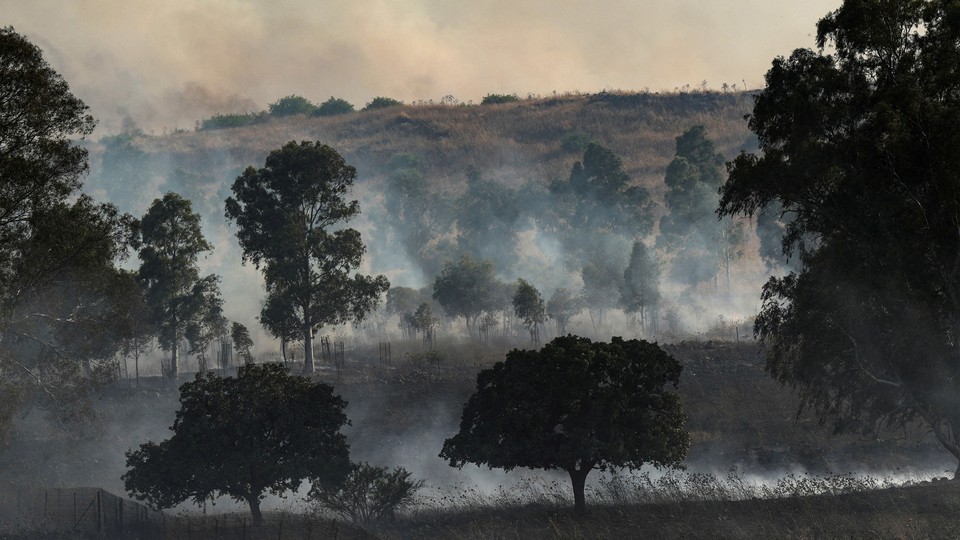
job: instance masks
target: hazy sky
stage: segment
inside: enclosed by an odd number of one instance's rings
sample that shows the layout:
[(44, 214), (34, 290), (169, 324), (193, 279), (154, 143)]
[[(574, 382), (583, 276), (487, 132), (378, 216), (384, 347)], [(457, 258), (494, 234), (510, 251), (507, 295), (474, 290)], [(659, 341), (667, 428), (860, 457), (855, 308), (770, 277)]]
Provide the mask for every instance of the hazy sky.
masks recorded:
[(99, 134), (117, 131), (127, 117), (148, 131), (193, 127), (194, 121), (216, 112), (260, 110), (284, 95), (299, 94), (318, 103), (334, 95), (360, 106), (379, 94), (409, 102), (453, 95), (459, 100), (478, 102), (487, 93), (549, 94), (554, 91), (667, 90), (706, 80), (713, 89), (725, 83), (759, 87), (772, 58), (812, 44), (816, 20), (841, 4), (841, 0), (477, 0), (469, 1), (411, 0), (0, 0), (1, 25), (10, 25), (44, 49), (47, 58), (100, 120)]

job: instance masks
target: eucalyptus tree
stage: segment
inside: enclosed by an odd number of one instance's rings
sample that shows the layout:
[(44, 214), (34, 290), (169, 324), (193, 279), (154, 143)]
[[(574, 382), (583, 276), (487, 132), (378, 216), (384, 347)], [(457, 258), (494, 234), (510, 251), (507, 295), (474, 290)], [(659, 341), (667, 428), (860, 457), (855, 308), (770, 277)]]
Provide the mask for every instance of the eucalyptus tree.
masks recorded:
[(766, 87), (757, 95), (748, 127), (757, 134), (762, 154), (741, 154), (729, 165), (730, 175), (722, 190), (721, 215), (776, 212), (785, 219), (784, 248), (799, 259), (799, 270), (766, 283), (755, 329), (765, 350), (768, 372), (782, 383), (798, 390), (802, 404), (839, 428), (873, 433), (882, 426), (898, 427), (920, 419), (946, 450), (960, 461), (960, 416), (956, 398), (960, 393), (960, 178), (960, 98), (960, 25), (955, 1), (849, 0), (817, 23), (817, 51), (799, 48), (786, 58), (776, 58), (766, 76)]
[(201, 278), (198, 263), (200, 255), (211, 250), (211, 246), (202, 235), (200, 224), (200, 216), (193, 212), (190, 201), (172, 192), (153, 202), (139, 224), (139, 232), (134, 245), (139, 248), (140, 267), (138, 271), (138, 278), (145, 292), (145, 298), (158, 332), (158, 339), (161, 349), (171, 351), (170, 377), (176, 381), (179, 369), (179, 344), (184, 337), (187, 329), (204, 308), (204, 294), (209, 291), (211, 281), (216, 282), (216, 276), (212, 275)]
[(377, 305), (381, 297), (390, 287), (385, 276), (349, 275), (360, 265), (365, 248), (359, 232), (344, 225), (360, 212), (358, 201), (346, 199), (357, 173), (334, 148), (318, 142), (291, 142), (267, 155), (264, 168), (248, 167), (235, 181), (232, 187), (233, 196), (226, 199), (226, 217), (237, 224), (237, 236), (242, 249), (244, 262), (249, 261), (262, 270), (268, 295), (260, 321), (276, 338), (288, 338), (292, 328), (298, 329), (304, 345), (305, 371), (309, 373), (314, 371), (313, 335), (320, 327), (360, 320)]

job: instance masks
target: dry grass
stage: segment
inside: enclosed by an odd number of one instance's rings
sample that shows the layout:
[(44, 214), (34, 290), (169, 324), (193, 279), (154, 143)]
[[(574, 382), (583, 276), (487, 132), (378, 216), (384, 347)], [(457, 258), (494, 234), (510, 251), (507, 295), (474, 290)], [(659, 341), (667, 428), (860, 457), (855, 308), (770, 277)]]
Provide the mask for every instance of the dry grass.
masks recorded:
[[(658, 195), (662, 190), (662, 175), (674, 152), (674, 138), (693, 125), (704, 125), (720, 151), (730, 159), (748, 144), (749, 134), (743, 117), (753, 106), (749, 93), (722, 93), (708, 92), (670, 94), (628, 93), (577, 94), (524, 100), (509, 104), (478, 106), (440, 105), (408, 105), (328, 117), (293, 116), (244, 127), (137, 137), (136, 144), (148, 153), (172, 160), (178, 167), (210, 171), (218, 166), (210, 155), (227, 155), (230, 161), (261, 167), (266, 154), (290, 140), (315, 139), (329, 143), (343, 153), (349, 162), (357, 165), (362, 179), (377, 179), (383, 175), (387, 160), (397, 152), (411, 152), (421, 157), (425, 174), (440, 189), (455, 191), (463, 184), (467, 170), (477, 169), (490, 178), (512, 184), (530, 181), (545, 182), (568, 175), (572, 163), (579, 157), (576, 151), (564, 150), (562, 143), (564, 136), (582, 132), (621, 156), (628, 174)], [(101, 149), (94, 145), (93, 156)]]

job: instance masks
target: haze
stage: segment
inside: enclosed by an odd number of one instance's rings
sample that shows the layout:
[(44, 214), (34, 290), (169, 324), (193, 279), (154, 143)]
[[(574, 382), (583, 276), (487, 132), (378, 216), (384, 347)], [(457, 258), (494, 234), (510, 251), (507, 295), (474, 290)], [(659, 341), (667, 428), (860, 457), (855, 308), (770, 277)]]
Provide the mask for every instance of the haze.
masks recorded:
[(71, 2), (56, 0), (0, 0), (4, 21), (42, 47), (48, 60), (99, 120), (98, 135), (114, 133), (134, 125), (151, 132), (193, 127), (195, 121), (214, 113), (259, 111), (286, 94), (299, 94), (318, 103), (334, 95), (361, 106), (375, 96), (388, 96), (408, 102), (453, 96), (461, 102), (478, 102), (487, 93), (548, 94), (554, 92), (616, 90), (670, 90), (704, 82), (716, 90), (724, 84), (759, 88), (772, 58), (814, 44), (815, 21), (841, 4), (840, 0), (684, 0), (662, 1), (610, 0), (594, 3), (571, 0), (491, 0), (467, 3), (424, 0), (377, 0), (365, 2), (224, 0), (144, 2), (124, 0), (91, 0)]

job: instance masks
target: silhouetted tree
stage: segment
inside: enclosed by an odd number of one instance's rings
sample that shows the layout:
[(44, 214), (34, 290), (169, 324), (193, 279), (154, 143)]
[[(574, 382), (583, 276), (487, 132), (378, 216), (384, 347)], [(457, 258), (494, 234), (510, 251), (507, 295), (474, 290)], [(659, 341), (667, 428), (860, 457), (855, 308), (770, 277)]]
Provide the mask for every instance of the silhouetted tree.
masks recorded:
[(200, 254), (212, 249), (201, 233), (199, 216), (191, 211), (191, 202), (174, 193), (168, 193), (161, 199), (156, 199), (140, 222), (136, 245), (139, 249), (140, 267), (138, 271), (138, 279), (144, 289), (146, 301), (151, 311), (154, 323), (159, 330), (158, 336), (161, 349), (171, 351), (170, 377), (176, 381), (179, 368), (179, 344), (189, 324), (203, 309), (204, 294), (208, 287), (207, 281), (217, 279), (211, 275), (201, 279), (197, 263)]
[(595, 342), (576, 336), (555, 338), (540, 350), (514, 350), (507, 353), (506, 360), (480, 372), (477, 377), (477, 389), (465, 404), (458, 434), (445, 441), (440, 456), (457, 468), (470, 463), (509, 470), (515, 467), (565, 470), (572, 479), (576, 511), (581, 514), (585, 509), (584, 488), (587, 475), (594, 469), (605, 470), (611, 467), (638, 468), (647, 462), (661, 468), (680, 466), (691, 441), (683, 425), (686, 420), (678, 394), (668, 388), (677, 386), (683, 366), (656, 345), (643, 341), (614, 338), (611, 343)]
[(159, 443), (148, 442), (126, 453), (128, 471), (121, 477), (130, 495), (148, 502), (156, 508), (169, 508), (188, 500), (201, 503), (221, 495), (249, 505), (255, 527), (262, 524), (260, 501), (269, 492), (277, 495), (296, 490), (305, 478), (324, 486), (340, 484), (350, 469), (347, 443), (340, 430), (348, 421), (344, 413), (346, 402), (334, 394), (331, 386), (302, 377), (289, 375), (283, 364), (241, 365), (237, 377), (222, 378), (208, 372), (180, 386), (180, 406), (172, 427), (173, 437)]
[(563, 335), (567, 333), (567, 325), (572, 317), (581, 311), (581, 303), (578, 297), (565, 288), (557, 288), (551, 297), (547, 302), (546, 309), (547, 316), (555, 321), (558, 335)]
[(238, 322), (234, 321), (231, 326), (230, 334), (232, 343), (234, 349), (245, 364), (250, 364), (254, 361), (251, 350), (254, 344), (252, 339), (246, 326)]
[(109, 205), (100, 205), (78, 192), (82, 175), (88, 171), (87, 150), (75, 142), (91, 134), (95, 125), (86, 105), (72, 94), (67, 84), (45, 61), (40, 49), (9, 27), (0, 28), (0, 307), (0, 339), (4, 345), (0, 357), (0, 439), (4, 435), (23, 398), (32, 393), (51, 399), (50, 410), (60, 419), (80, 417), (81, 404), (75, 398), (84, 396), (84, 370), (115, 352), (126, 333), (110, 324), (126, 310), (123, 296), (117, 296), (122, 281), (130, 279), (114, 265), (127, 254), (130, 219)]
[(620, 302), (626, 312), (639, 315), (641, 331), (646, 333), (648, 316), (653, 315), (650, 318), (656, 332), (657, 307), (660, 301), (659, 283), (660, 275), (660, 270), (654, 254), (638, 239), (633, 245), (628, 265), (624, 272), (620, 293), (621, 297)]
[(539, 336), (539, 327), (546, 319), (546, 308), (543, 300), (538, 290), (528, 282), (522, 279), (518, 279), (512, 301), (512, 303), (515, 315), (521, 320), (524, 327), (530, 332), (531, 341), (534, 347), (539, 347), (540, 343)]
[(223, 302), (218, 285), (219, 277), (211, 275), (201, 281), (199, 285), (201, 294), (198, 310), (187, 324), (185, 332), (185, 337), (189, 344), (189, 353), (197, 356), (199, 372), (205, 371), (207, 367), (207, 356), (210, 344), (217, 340), (224, 338), (228, 334), (227, 320), (223, 313)]
[(960, 229), (957, 224), (960, 213), (960, 134), (958, 130), (960, 77), (960, 31), (955, 3), (940, 1), (849, 0), (817, 23), (818, 51), (798, 49), (788, 58), (775, 58), (748, 122), (759, 138), (761, 155), (742, 154), (732, 163), (720, 204), (721, 215), (752, 214), (766, 210), (791, 214), (785, 226), (785, 246), (800, 259), (799, 271), (771, 280), (763, 287), (762, 306), (755, 328), (767, 356), (767, 369), (777, 380), (798, 390), (802, 405), (842, 428), (873, 433), (882, 426), (901, 426), (918, 419), (929, 427), (940, 444), (960, 461), (960, 418), (956, 402), (960, 391)]
[(291, 142), (267, 156), (264, 169), (249, 168), (232, 184), (233, 197), (226, 199), (226, 218), (237, 223), (237, 234), (245, 261), (250, 260), (263, 271), (268, 297), (261, 314), (261, 322), (276, 337), (287, 338), (292, 327), (299, 327), (304, 345), (306, 373), (314, 370), (312, 343), (313, 333), (322, 326), (360, 320), (376, 306), (389, 284), (384, 276), (349, 275), (360, 263), (366, 249), (357, 230), (341, 226), (359, 213), (359, 203), (344, 200), (357, 174), (332, 147), (304, 141), (300, 143)]

